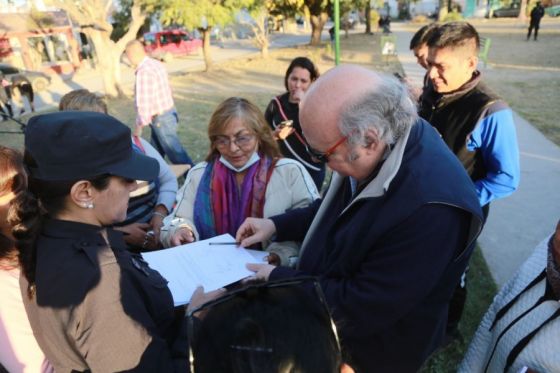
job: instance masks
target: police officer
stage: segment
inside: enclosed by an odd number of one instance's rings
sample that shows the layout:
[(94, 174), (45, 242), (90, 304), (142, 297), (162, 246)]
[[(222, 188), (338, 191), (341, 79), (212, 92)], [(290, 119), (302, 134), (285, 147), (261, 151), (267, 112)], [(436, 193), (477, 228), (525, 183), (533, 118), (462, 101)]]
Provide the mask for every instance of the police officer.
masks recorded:
[(133, 151), (128, 127), (106, 114), (87, 112), (58, 112), (34, 117), (29, 122), (25, 136), (26, 164), (29, 170), (29, 193), (25, 196), (27, 208), (20, 212), (17, 238), (22, 260), (24, 300), (31, 324), (40, 346), (57, 372), (86, 371), (112, 372), (117, 371), (152, 371), (171, 372), (186, 369), (186, 343), (183, 339), (182, 312), (177, 312), (165, 279), (145, 263), (140, 256), (133, 256), (127, 250), (121, 233), (110, 227), (125, 218), (130, 191), (136, 190), (136, 180), (151, 180), (157, 176), (159, 167), (156, 160)]

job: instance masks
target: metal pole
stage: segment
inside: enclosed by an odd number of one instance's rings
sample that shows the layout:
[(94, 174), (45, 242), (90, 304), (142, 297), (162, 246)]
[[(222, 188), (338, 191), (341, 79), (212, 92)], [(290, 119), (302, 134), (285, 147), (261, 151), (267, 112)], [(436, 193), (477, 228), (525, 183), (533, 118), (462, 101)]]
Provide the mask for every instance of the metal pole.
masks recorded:
[(335, 38), (335, 65), (339, 65), (340, 63), (340, 11), (339, 0), (334, 0), (334, 16)]

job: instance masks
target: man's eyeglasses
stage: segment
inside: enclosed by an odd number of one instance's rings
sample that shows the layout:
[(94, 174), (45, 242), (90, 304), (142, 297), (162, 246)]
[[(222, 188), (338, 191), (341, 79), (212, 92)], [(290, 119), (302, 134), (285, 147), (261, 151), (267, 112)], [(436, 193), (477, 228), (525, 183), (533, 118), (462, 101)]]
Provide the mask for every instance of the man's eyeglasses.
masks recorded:
[[(336, 327), (330, 312), (323, 292), (317, 278), (310, 276), (279, 280), (247, 285), (243, 288), (231, 291), (220, 297), (195, 308), (189, 311), (187, 315), (188, 329), (188, 348), (190, 367), (190, 372), (195, 373), (194, 366), (193, 342), (195, 322), (194, 321), (196, 313), (205, 313), (215, 307), (226, 303), (238, 297), (245, 297), (251, 299), (254, 293), (258, 294), (263, 291), (268, 291), (280, 288), (298, 288), (305, 289), (311, 287), (322, 310), (326, 319), (330, 321), (330, 325), (336, 345), (338, 351), (341, 351), (339, 339)], [(230, 346), (231, 349), (240, 351), (247, 350), (258, 352), (264, 352), (273, 353), (272, 349), (265, 346), (260, 347), (254, 346), (236, 346)]]
[(336, 148), (346, 141), (347, 141), (348, 137), (344, 136), (339, 140), (332, 146), (324, 152), (320, 152), (314, 149), (308, 144), (306, 144), (306, 150), (307, 152), (313, 159), (314, 160), (318, 162), (324, 162), (324, 163), (328, 162), (329, 158), (334, 152)]
[(233, 140), (229, 137), (225, 136), (216, 136), (213, 141), (214, 145), (218, 148), (224, 149), (229, 147), (232, 142), (237, 146), (241, 148), (249, 146), (252, 142), (255, 136), (250, 134), (235, 136)]

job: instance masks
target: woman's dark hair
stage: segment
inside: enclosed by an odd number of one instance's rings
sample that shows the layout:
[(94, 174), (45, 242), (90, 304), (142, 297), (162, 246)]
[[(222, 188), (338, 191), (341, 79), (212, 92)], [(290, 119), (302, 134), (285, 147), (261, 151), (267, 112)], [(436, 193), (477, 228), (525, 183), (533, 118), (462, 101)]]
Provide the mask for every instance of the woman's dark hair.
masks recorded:
[(293, 59), (290, 64), (286, 72), (284, 80), (285, 87), (288, 92), (288, 79), (294, 68), (299, 67), (308, 70), (310, 74), (310, 81), (312, 82), (316, 80), (319, 76), (319, 72), (317, 68), (311, 60), (305, 57), (298, 57)]
[[(27, 185), (27, 179), (25, 170), (23, 165), (23, 161), (21, 153), (13, 149), (2, 146), (0, 146), (0, 196), (13, 193), (14, 197), (9, 203), (7, 218), (8, 225), (12, 225), (16, 216), (18, 196), (26, 191)], [(17, 251), (15, 248), (15, 243), (10, 236), (0, 232), (0, 259), (8, 262), (6, 266), (0, 265), (0, 268), (7, 268), (17, 267), (18, 263), (17, 256)]]
[(303, 373), (316, 372), (334, 373), (340, 371), (342, 361), (341, 356), (328, 313), (321, 303), (305, 290), (299, 287), (290, 286), (274, 288), (252, 288), (223, 303), (211, 307), (202, 321), (192, 344), (193, 349), (195, 373), (222, 373), (299, 372)]
[[(29, 175), (28, 182), (28, 189), (20, 194), (17, 199), (17, 205), (12, 232), (16, 242), (16, 246), (19, 251), (19, 260), (23, 274), (28, 282), (28, 297), (32, 297), (34, 293), (36, 256), (36, 240), (39, 234), (46, 216), (56, 216), (65, 208), (66, 200), (72, 187), (78, 180), (49, 181), (36, 179)], [(111, 175), (100, 175), (86, 180), (90, 182), (95, 189), (104, 190), (109, 186)], [(27, 168), (38, 166), (29, 153), (24, 152), (24, 163)]]

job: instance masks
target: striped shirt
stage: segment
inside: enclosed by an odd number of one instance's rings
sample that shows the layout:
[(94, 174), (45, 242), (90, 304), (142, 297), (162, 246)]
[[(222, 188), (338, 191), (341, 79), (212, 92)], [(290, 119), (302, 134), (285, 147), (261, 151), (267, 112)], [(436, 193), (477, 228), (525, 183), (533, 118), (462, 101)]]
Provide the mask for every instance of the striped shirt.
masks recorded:
[(135, 96), (135, 101), (137, 114), (136, 121), (136, 125), (141, 127), (149, 125), (151, 123), (153, 116), (163, 113), (173, 108), (174, 104), (166, 70), (162, 63), (146, 56), (140, 63), (136, 69)]

